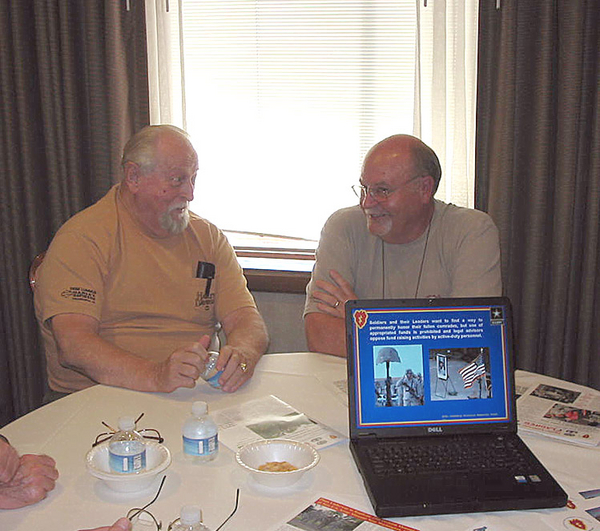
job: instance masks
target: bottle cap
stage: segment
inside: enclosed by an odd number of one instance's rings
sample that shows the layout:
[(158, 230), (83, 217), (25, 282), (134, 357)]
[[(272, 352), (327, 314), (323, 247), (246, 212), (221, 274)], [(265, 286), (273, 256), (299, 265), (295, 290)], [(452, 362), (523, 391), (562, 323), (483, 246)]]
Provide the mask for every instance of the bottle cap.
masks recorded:
[(195, 416), (202, 416), (207, 414), (208, 408), (206, 402), (202, 401), (195, 401), (192, 405), (192, 414)]
[(130, 431), (134, 429), (135, 427), (135, 421), (133, 417), (129, 416), (123, 416), (125, 417), (120, 417), (118, 423), (119, 429), (122, 431)]
[(185, 525), (193, 525), (202, 522), (202, 511), (198, 506), (194, 505), (186, 505), (181, 508), (180, 515), (180, 522)]

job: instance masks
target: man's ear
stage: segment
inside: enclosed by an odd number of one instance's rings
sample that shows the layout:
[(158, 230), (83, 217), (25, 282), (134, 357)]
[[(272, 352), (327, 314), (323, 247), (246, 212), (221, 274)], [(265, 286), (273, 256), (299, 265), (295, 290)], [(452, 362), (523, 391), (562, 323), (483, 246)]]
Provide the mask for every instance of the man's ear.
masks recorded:
[(139, 190), (140, 182), (140, 176), (141, 174), (139, 165), (131, 161), (125, 163), (123, 170), (124, 174), (123, 182), (128, 188), (131, 193), (135, 193)]
[(426, 203), (430, 201), (434, 194), (435, 182), (432, 176), (427, 175), (422, 178), (421, 185), (421, 195), (423, 199)]

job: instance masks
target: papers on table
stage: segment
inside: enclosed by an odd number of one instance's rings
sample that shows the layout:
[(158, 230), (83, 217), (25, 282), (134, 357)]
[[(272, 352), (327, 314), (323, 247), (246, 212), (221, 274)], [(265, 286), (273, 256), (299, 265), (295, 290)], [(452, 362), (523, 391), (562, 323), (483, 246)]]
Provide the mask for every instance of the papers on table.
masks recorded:
[(276, 531), (303, 531), (309, 529), (330, 529), (366, 531), (376, 531), (387, 529), (398, 531), (418, 531), (414, 528), (379, 518), (325, 498), (319, 498), (317, 501), (296, 515)]
[(342, 441), (345, 437), (334, 430), (309, 418), (275, 396), (271, 395), (213, 412), (212, 416), (219, 427), (219, 441), (235, 452), (246, 444), (267, 439), (285, 439), (308, 443), (318, 449), (324, 448)]
[(555, 383), (541, 377), (529, 381), (527, 386), (517, 386), (518, 402), (518, 424), (520, 429), (583, 445), (596, 446), (600, 444), (600, 392), (579, 385), (566, 382)]

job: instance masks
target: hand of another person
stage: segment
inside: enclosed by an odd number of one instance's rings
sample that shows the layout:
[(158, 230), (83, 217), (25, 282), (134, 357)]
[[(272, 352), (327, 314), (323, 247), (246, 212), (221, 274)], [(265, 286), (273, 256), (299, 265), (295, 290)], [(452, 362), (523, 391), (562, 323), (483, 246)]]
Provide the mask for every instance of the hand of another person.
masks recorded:
[(210, 343), (210, 337), (206, 335), (197, 342), (178, 348), (170, 355), (168, 359), (157, 365), (155, 379), (156, 381), (157, 391), (169, 393), (181, 387), (192, 388), (195, 386), (197, 380), (204, 369), (205, 362), (208, 358), (207, 349)]
[(7, 442), (1, 439), (0, 440), (0, 485), (9, 482), (15, 474), (19, 466), (19, 456), (15, 449)]
[(313, 298), (317, 299), (317, 308), (324, 313), (340, 318), (344, 318), (344, 305), (347, 300), (351, 300), (357, 298), (352, 285), (347, 281), (335, 270), (330, 270), (329, 274), (333, 282), (321, 280), (316, 280), (315, 284), (318, 289), (313, 292)]
[(106, 526), (98, 527), (93, 529), (79, 530), (82, 531), (131, 531), (132, 527), (131, 521), (127, 517), (123, 517), (118, 520), (111, 526)]
[(31, 505), (45, 498), (48, 492), (54, 489), (58, 474), (55, 461), (51, 458), (45, 455), (33, 455), (27, 454), (20, 457), (17, 471), (9, 482), (0, 485), (0, 508), (5, 509), (13, 509)]

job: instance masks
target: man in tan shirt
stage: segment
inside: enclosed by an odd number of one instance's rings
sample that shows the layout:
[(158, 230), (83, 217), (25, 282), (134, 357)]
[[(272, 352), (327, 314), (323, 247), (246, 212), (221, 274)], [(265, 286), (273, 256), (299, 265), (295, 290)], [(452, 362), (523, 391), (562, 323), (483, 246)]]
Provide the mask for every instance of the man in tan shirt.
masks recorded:
[(224, 370), (219, 380), (224, 391), (233, 392), (250, 378), (268, 343), (267, 332), (231, 246), (218, 228), (188, 210), (188, 204), (192, 200), (198, 165), (197, 155), (185, 132), (173, 126), (148, 126), (131, 138), (125, 147), (122, 160), (123, 178), (97, 203), (77, 214), (63, 225), (54, 238), (40, 267), (35, 292), (36, 314), (41, 327), (46, 352), (50, 390), (60, 393), (69, 393), (99, 383), (146, 391), (169, 392), (181, 387), (192, 388), (204, 368), (211, 339), (220, 325), (227, 338), (227, 344), (222, 348), (217, 368)]

